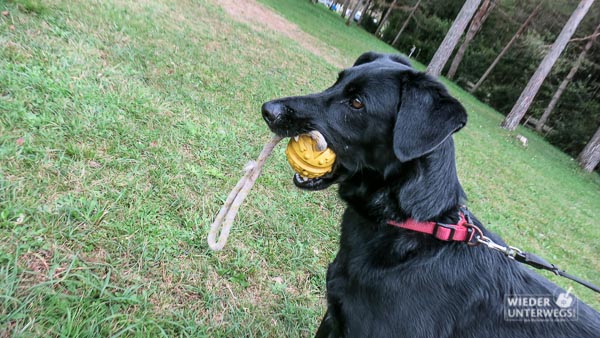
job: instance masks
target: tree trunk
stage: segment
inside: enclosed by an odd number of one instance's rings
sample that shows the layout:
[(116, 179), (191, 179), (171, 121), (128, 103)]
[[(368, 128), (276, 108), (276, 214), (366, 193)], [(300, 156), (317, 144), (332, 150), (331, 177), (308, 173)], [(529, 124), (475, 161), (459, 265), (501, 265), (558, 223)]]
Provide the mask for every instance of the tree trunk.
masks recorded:
[(594, 0), (582, 0), (567, 22), (556, 40), (534, 74), (530, 79), (528, 84), (511, 110), (504, 120), (501, 125), (503, 128), (511, 131), (515, 129), (525, 114), (546, 77), (554, 64), (566, 46), (577, 27), (585, 15), (588, 11)]
[(584, 170), (591, 173), (600, 161), (600, 126), (592, 138), (584, 148), (578, 157), (579, 164)]
[(384, 24), (387, 20), (390, 14), (392, 13), (393, 9), (397, 2), (397, 0), (393, 0), (393, 1), (386, 12), (382, 19), (375, 33), (375, 36), (378, 36), (383, 28)]
[(538, 121), (536, 125), (536, 131), (541, 132), (550, 115), (558, 102), (567, 85), (571, 82), (593, 44), (597, 33), (600, 32), (600, 23), (596, 28), (593, 35), (586, 44), (564, 80), (561, 83), (541, 117)]
[(364, 8), (362, 12), (362, 14), (357, 23), (359, 26), (362, 25), (363, 20), (366, 15), (369, 8), (371, 6), (372, 0), (368, 0), (367, 3)]
[(386, 6), (384, 10), (383, 9), (379, 18), (379, 23), (376, 31), (380, 30), (381, 22), (382, 24), (383, 19), (391, 9), (391, 7), (386, 7), (388, 6), (384, 4), (384, 6)]
[(395, 46), (399, 39), (401, 35), (407, 26), (409, 22), (419, 6), (422, 0), (418, 0), (417, 2), (411, 11), (408, 17), (404, 22), (401, 28), (390, 45)]
[(348, 26), (350, 25), (362, 1), (363, 0), (358, 0), (355, 5), (353, 9), (350, 14), (351, 15), (347, 18), (346, 25)]
[(439, 76), (444, 66), (447, 62), (458, 41), (463, 33), (467, 25), (480, 4), (481, 0), (466, 0), (458, 15), (433, 57), (428, 66), (426, 72), (434, 76)]
[(472, 94), (479, 88), (482, 83), (487, 77), (495, 67), (500, 60), (525, 30), (535, 16), (538, 12), (541, 7), (542, 2), (540, 2), (525, 21), (520, 27), (515, 34), (511, 39), (484, 73), (473, 87), (469, 90)]
[(342, 18), (346, 19), (346, 11), (347, 13), (349, 6), (350, 8), (351, 1), (352, 0), (346, 0), (343, 5), (342, 8)]
[(495, 6), (496, 5), (495, 1), (488, 0), (484, 0), (483, 4), (480, 7), (473, 18), (468, 29), (463, 42), (459, 48), (452, 62), (449, 70), (446, 76), (449, 79), (453, 79), (460, 64), (463, 58), (468, 46), (475, 36), (477, 34)]

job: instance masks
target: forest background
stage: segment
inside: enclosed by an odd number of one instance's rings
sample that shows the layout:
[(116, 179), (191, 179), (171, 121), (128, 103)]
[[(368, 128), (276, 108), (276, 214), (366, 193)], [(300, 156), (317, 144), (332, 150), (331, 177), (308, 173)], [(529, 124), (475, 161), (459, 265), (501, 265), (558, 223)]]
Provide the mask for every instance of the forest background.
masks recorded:
[[(472, 94), (503, 114), (507, 115), (579, 2), (571, 0), (550, 1), (528, 0), (495, 0), (488, 3), (488, 11), (475, 35), (464, 51), (464, 56), (451, 79), (464, 89), (470, 91), (517, 32), (521, 33), (481, 84)], [(549, 75), (545, 80), (532, 105), (522, 122), (533, 128), (546, 110), (558, 88), (569, 74), (582, 51), (590, 40), (595, 40), (545, 122), (538, 130), (549, 142), (574, 158), (579, 154), (592, 137), (600, 124), (600, 57), (598, 41), (594, 39), (598, 34), (597, 27), (600, 22), (600, 6), (593, 5), (581, 23)], [(364, 13), (358, 22), (363, 28), (404, 53), (424, 64), (429, 63), (464, 3), (464, 0), (445, 0), (442, 7), (439, 0), (361, 0), (340, 2), (337, 7), (340, 12), (355, 10)], [(465, 38), (465, 33), (441, 74), (447, 77), (457, 52)]]

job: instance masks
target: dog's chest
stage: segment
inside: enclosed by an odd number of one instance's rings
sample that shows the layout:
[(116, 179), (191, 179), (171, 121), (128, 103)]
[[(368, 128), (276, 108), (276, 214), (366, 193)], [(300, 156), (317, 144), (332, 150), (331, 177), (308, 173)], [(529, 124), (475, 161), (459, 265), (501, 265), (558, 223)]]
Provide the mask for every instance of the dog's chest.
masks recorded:
[[(329, 268), (327, 276), (327, 297), (331, 314), (344, 327), (358, 337), (380, 337), (395, 336), (389, 332), (405, 332), (407, 337), (411, 337), (410, 331), (417, 327), (428, 327), (432, 330), (428, 336), (435, 336), (434, 332), (440, 329), (430, 326), (433, 316), (444, 316), (445, 306), (420, 311), (420, 316), (414, 317), (415, 306), (438, 303), (436, 296), (424, 291), (432, 288), (423, 286), (435, 280), (444, 280), (441, 270), (435, 267), (438, 263), (445, 264), (434, 258), (437, 249), (420, 244), (415, 238), (393, 228), (378, 227), (350, 209), (345, 212), (342, 224), (342, 232), (340, 240), (340, 249), (336, 258)], [(412, 318), (408, 321), (398, 319), (400, 318)], [(414, 337), (420, 336), (415, 333)]]

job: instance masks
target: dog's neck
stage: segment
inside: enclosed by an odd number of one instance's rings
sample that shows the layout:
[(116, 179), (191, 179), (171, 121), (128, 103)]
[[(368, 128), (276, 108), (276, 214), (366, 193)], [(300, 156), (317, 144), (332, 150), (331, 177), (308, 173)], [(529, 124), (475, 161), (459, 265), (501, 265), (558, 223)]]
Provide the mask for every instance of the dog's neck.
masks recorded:
[(383, 171), (371, 170), (365, 170), (357, 173), (349, 179), (340, 184), (339, 191), (341, 198), (347, 202), (349, 206), (367, 218), (382, 224), (390, 220), (401, 221), (409, 217), (420, 221), (454, 221), (458, 206), (464, 203), (466, 197), (458, 179), (455, 163), (454, 144), (451, 137), (429, 154), (406, 163), (397, 162)]

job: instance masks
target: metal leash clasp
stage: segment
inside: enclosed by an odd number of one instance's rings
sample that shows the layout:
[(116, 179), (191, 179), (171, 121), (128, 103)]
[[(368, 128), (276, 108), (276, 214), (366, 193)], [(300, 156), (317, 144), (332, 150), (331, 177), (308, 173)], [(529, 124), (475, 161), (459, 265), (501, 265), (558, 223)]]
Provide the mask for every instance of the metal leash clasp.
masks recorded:
[(517, 255), (520, 255), (524, 252), (518, 248), (511, 246), (504, 246), (499, 244), (495, 242), (487, 236), (482, 236), (475, 239), (478, 244), (484, 244), (490, 249), (501, 252), (506, 256), (514, 260)]
[(493, 250), (498, 251), (510, 258), (514, 260), (517, 255), (522, 255), (522, 251), (518, 248), (510, 246), (504, 246), (499, 244), (495, 242), (490, 238), (484, 235), (482, 230), (475, 225), (469, 211), (465, 206), (461, 207), (461, 211), (465, 217), (467, 223), (464, 225), (470, 229), (468, 230), (472, 233), (471, 237), (467, 243), (470, 246), (477, 246), (482, 244)]

